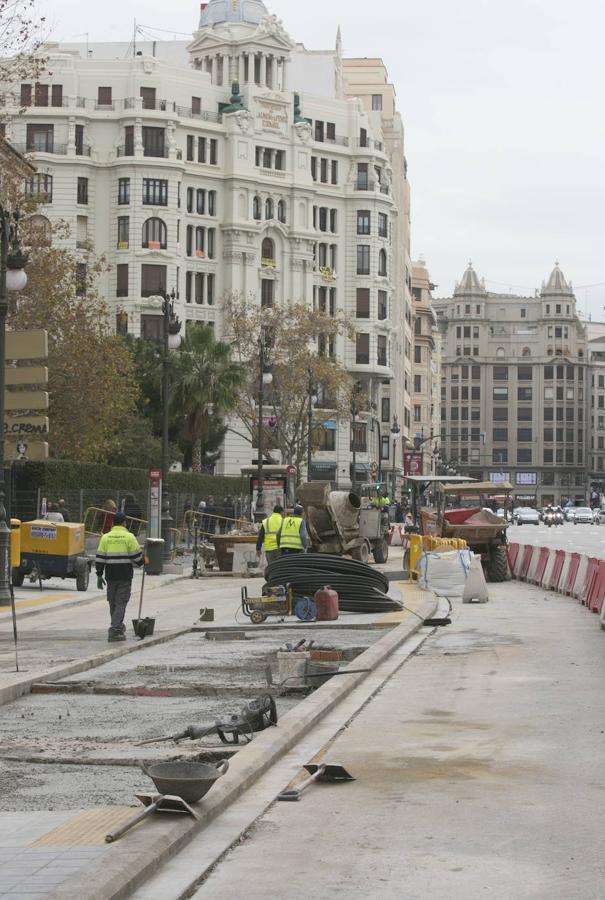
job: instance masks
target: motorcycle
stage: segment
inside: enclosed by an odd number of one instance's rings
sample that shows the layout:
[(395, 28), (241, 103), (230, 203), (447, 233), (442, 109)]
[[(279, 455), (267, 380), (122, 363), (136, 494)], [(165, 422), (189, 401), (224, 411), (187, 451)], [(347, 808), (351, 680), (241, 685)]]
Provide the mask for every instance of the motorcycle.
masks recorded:
[(545, 512), (544, 515), (544, 522), (549, 528), (556, 524), (555, 520), (555, 516), (554, 512)]
[(554, 514), (554, 522), (555, 526), (562, 526), (564, 523), (564, 516), (562, 512), (557, 510)]

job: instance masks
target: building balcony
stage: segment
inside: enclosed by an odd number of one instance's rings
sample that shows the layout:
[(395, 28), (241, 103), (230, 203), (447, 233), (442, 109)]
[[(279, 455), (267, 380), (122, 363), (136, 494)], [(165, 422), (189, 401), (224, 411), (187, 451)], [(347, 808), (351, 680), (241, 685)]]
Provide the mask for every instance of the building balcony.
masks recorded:
[(348, 147), (349, 145), (349, 140), (348, 136), (340, 135), (336, 135), (333, 137), (318, 137), (317, 134), (314, 138), (314, 143), (323, 143), (332, 145)]
[(176, 105), (175, 108), (176, 113), (179, 117), (186, 118), (191, 118), (209, 122), (219, 123), (223, 120), (221, 114), (205, 110), (194, 110), (190, 107)]
[(22, 143), (11, 142), (11, 145), (14, 149), (23, 154), (41, 154), (39, 153), (58, 155), (66, 155), (68, 146), (67, 144), (49, 143), (43, 146), (35, 146)]

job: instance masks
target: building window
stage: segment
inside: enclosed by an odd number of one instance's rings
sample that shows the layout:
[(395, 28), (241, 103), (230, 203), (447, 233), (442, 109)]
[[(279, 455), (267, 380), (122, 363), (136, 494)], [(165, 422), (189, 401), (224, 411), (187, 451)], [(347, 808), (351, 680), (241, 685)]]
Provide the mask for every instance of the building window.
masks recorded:
[(118, 264), (116, 267), (117, 280), (116, 287), (116, 297), (128, 297), (128, 279), (129, 269), (128, 264)]
[(26, 152), (45, 152), (52, 153), (54, 148), (54, 126), (49, 124), (27, 124), (26, 129)]
[(118, 205), (128, 205), (130, 202), (130, 178), (119, 178), (118, 183)]
[(382, 111), (383, 106), (382, 105), (382, 99), (383, 99), (381, 94), (372, 94), (371, 97), (371, 105), (372, 111)]
[(330, 181), (333, 186), (338, 184), (338, 160), (330, 160)]
[(285, 224), (286, 220), (286, 205), (284, 199), (278, 201), (277, 208), (277, 215), (278, 221)]
[(121, 311), (116, 314), (116, 335), (121, 336), (126, 336), (128, 333), (128, 315), (125, 311)]
[(109, 85), (105, 87), (98, 87), (97, 102), (97, 108), (104, 108), (111, 109), (113, 108), (112, 93), (112, 89)]
[(319, 441), (318, 450), (320, 451), (331, 452), (335, 450), (336, 429), (320, 428), (318, 437)]
[(164, 339), (163, 334), (163, 317), (159, 315), (142, 314), (140, 318), (140, 331), (142, 339), (158, 343), (162, 343)]
[(163, 158), (166, 156), (165, 147), (165, 128), (142, 126), (143, 155), (147, 157), (159, 157)]
[(387, 276), (387, 255), (385, 249), (380, 249), (378, 257), (378, 275), (385, 277)]
[(370, 335), (367, 333), (357, 333), (356, 338), (356, 364), (368, 365), (370, 360)]
[(274, 281), (271, 279), (261, 279), (261, 307), (266, 308), (273, 307), (274, 303)]
[(517, 448), (517, 464), (526, 463), (532, 463), (532, 448)]
[(356, 422), (355, 424), (351, 423), (351, 432), (350, 451), (363, 452), (367, 452), (367, 429), (365, 423)]
[(357, 275), (370, 275), (370, 245), (357, 245)]
[(25, 191), (27, 196), (39, 203), (51, 203), (53, 198), (53, 175), (36, 174), (25, 182)]
[(494, 427), (493, 429), (492, 438), (494, 442), (508, 442), (508, 428), (500, 427)]
[[(218, 139), (210, 139), (210, 157), (209, 161), (211, 165), (217, 165), (218, 161)], [(276, 162), (276, 168), (281, 168), (281, 166), (278, 166)], [(283, 151), (277, 151), (280, 153)]]
[(273, 267), (275, 266), (275, 248), (274, 241), (270, 238), (267, 237), (263, 239), (261, 246), (261, 265)]
[(517, 387), (517, 399), (520, 401), (532, 401), (532, 387)]
[(117, 222), (117, 249), (123, 250), (129, 248), (129, 216), (119, 216)]
[(359, 319), (370, 319), (370, 288), (357, 288), (356, 297), (355, 317)]
[(77, 177), (77, 204), (88, 205), (88, 178), (84, 177)]
[(378, 290), (377, 295), (377, 316), (378, 320), (384, 320), (387, 318), (388, 310), (387, 292), (383, 290)]
[(265, 200), (265, 220), (272, 220), (274, 217), (274, 208), (273, 201), (270, 197)]
[(493, 400), (497, 402), (508, 401), (508, 387), (493, 387)]
[(163, 179), (152, 179), (144, 178), (143, 182), (142, 203), (145, 205), (164, 206), (168, 206), (168, 181)]
[(417, 365), (422, 363), (422, 347), (421, 347), (417, 345), (414, 348), (414, 361)]
[(142, 247), (150, 249), (167, 249), (167, 228), (165, 223), (161, 218), (153, 217), (146, 220), (143, 225), (142, 234)]
[(417, 374), (415, 375), (414, 376), (414, 392), (419, 394), (422, 390), (422, 376)]
[(257, 194), (253, 199), (253, 217), (256, 221), (261, 219), (261, 202), (260, 198)]
[(500, 380), (508, 380), (508, 367), (502, 366), (494, 366), (493, 371), (493, 381)]
[(388, 352), (387, 337), (384, 335), (377, 335), (377, 361), (378, 365), (384, 366), (388, 366)]
[(369, 235), (371, 232), (371, 216), (370, 211), (364, 210), (357, 210), (357, 234), (362, 235)]
[(519, 366), (517, 371), (517, 375), (518, 381), (531, 381), (533, 376), (533, 372), (532, 367), (528, 366)]
[(141, 296), (146, 297), (158, 295), (162, 296), (166, 291), (166, 279), (167, 267), (163, 265), (142, 264), (141, 269)]
[(84, 125), (75, 125), (75, 151), (76, 155), (84, 155)]
[(357, 190), (368, 190), (369, 179), (368, 176), (368, 163), (358, 163), (357, 166), (357, 185), (356, 183)]
[(124, 127), (124, 138), (125, 142), (124, 145), (123, 152), (125, 156), (134, 156), (134, 126), (130, 125)]
[(207, 159), (207, 145), (206, 138), (202, 136), (198, 136), (197, 141), (197, 161), (200, 163), (206, 163)]
[(532, 437), (532, 428), (527, 427), (517, 428), (517, 440), (520, 442), (531, 442), (533, 438)]
[(208, 192), (208, 216), (216, 216), (216, 191), (212, 190)]
[(387, 214), (383, 213), (378, 213), (378, 233), (380, 237), (387, 238), (388, 236), (388, 218)]
[(192, 135), (186, 135), (186, 157), (187, 161), (194, 161), (194, 155), (195, 137)]

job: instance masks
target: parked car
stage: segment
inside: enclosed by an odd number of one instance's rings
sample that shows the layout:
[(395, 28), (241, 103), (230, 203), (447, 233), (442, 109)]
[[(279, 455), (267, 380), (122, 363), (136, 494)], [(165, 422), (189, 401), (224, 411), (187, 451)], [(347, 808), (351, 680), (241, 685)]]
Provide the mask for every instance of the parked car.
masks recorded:
[(594, 510), (595, 514), (595, 523), (600, 525), (605, 523), (605, 509), (597, 508)]
[(575, 524), (583, 523), (594, 524), (594, 518), (593, 511), (588, 507), (577, 507), (572, 510), (573, 517), (572, 520)]
[(575, 506), (565, 506), (563, 510), (564, 516), (566, 521), (574, 522)]
[(538, 512), (536, 509), (527, 507), (520, 507), (515, 512), (515, 521), (517, 525), (530, 524), (539, 525), (540, 521)]

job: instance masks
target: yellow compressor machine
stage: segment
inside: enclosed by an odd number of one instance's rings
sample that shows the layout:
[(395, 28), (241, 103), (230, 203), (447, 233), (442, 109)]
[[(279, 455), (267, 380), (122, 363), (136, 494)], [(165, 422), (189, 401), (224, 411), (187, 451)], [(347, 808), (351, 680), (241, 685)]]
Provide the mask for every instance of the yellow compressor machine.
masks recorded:
[(21, 586), (26, 576), (33, 582), (54, 577), (63, 578), (75, 578), (77, 589), (85, 592), (88, 586), (91, 562), (85, 552), (85, 531), (83, 523), (68, 523), (54, 522), (41, 519), (20, 524), (18, 530), (13, 527), (11, 535), (14, 547), (17, 531), (20, 541), (20, 552), (18, 564), (12, 553), (12, 580), (14, 586)]

